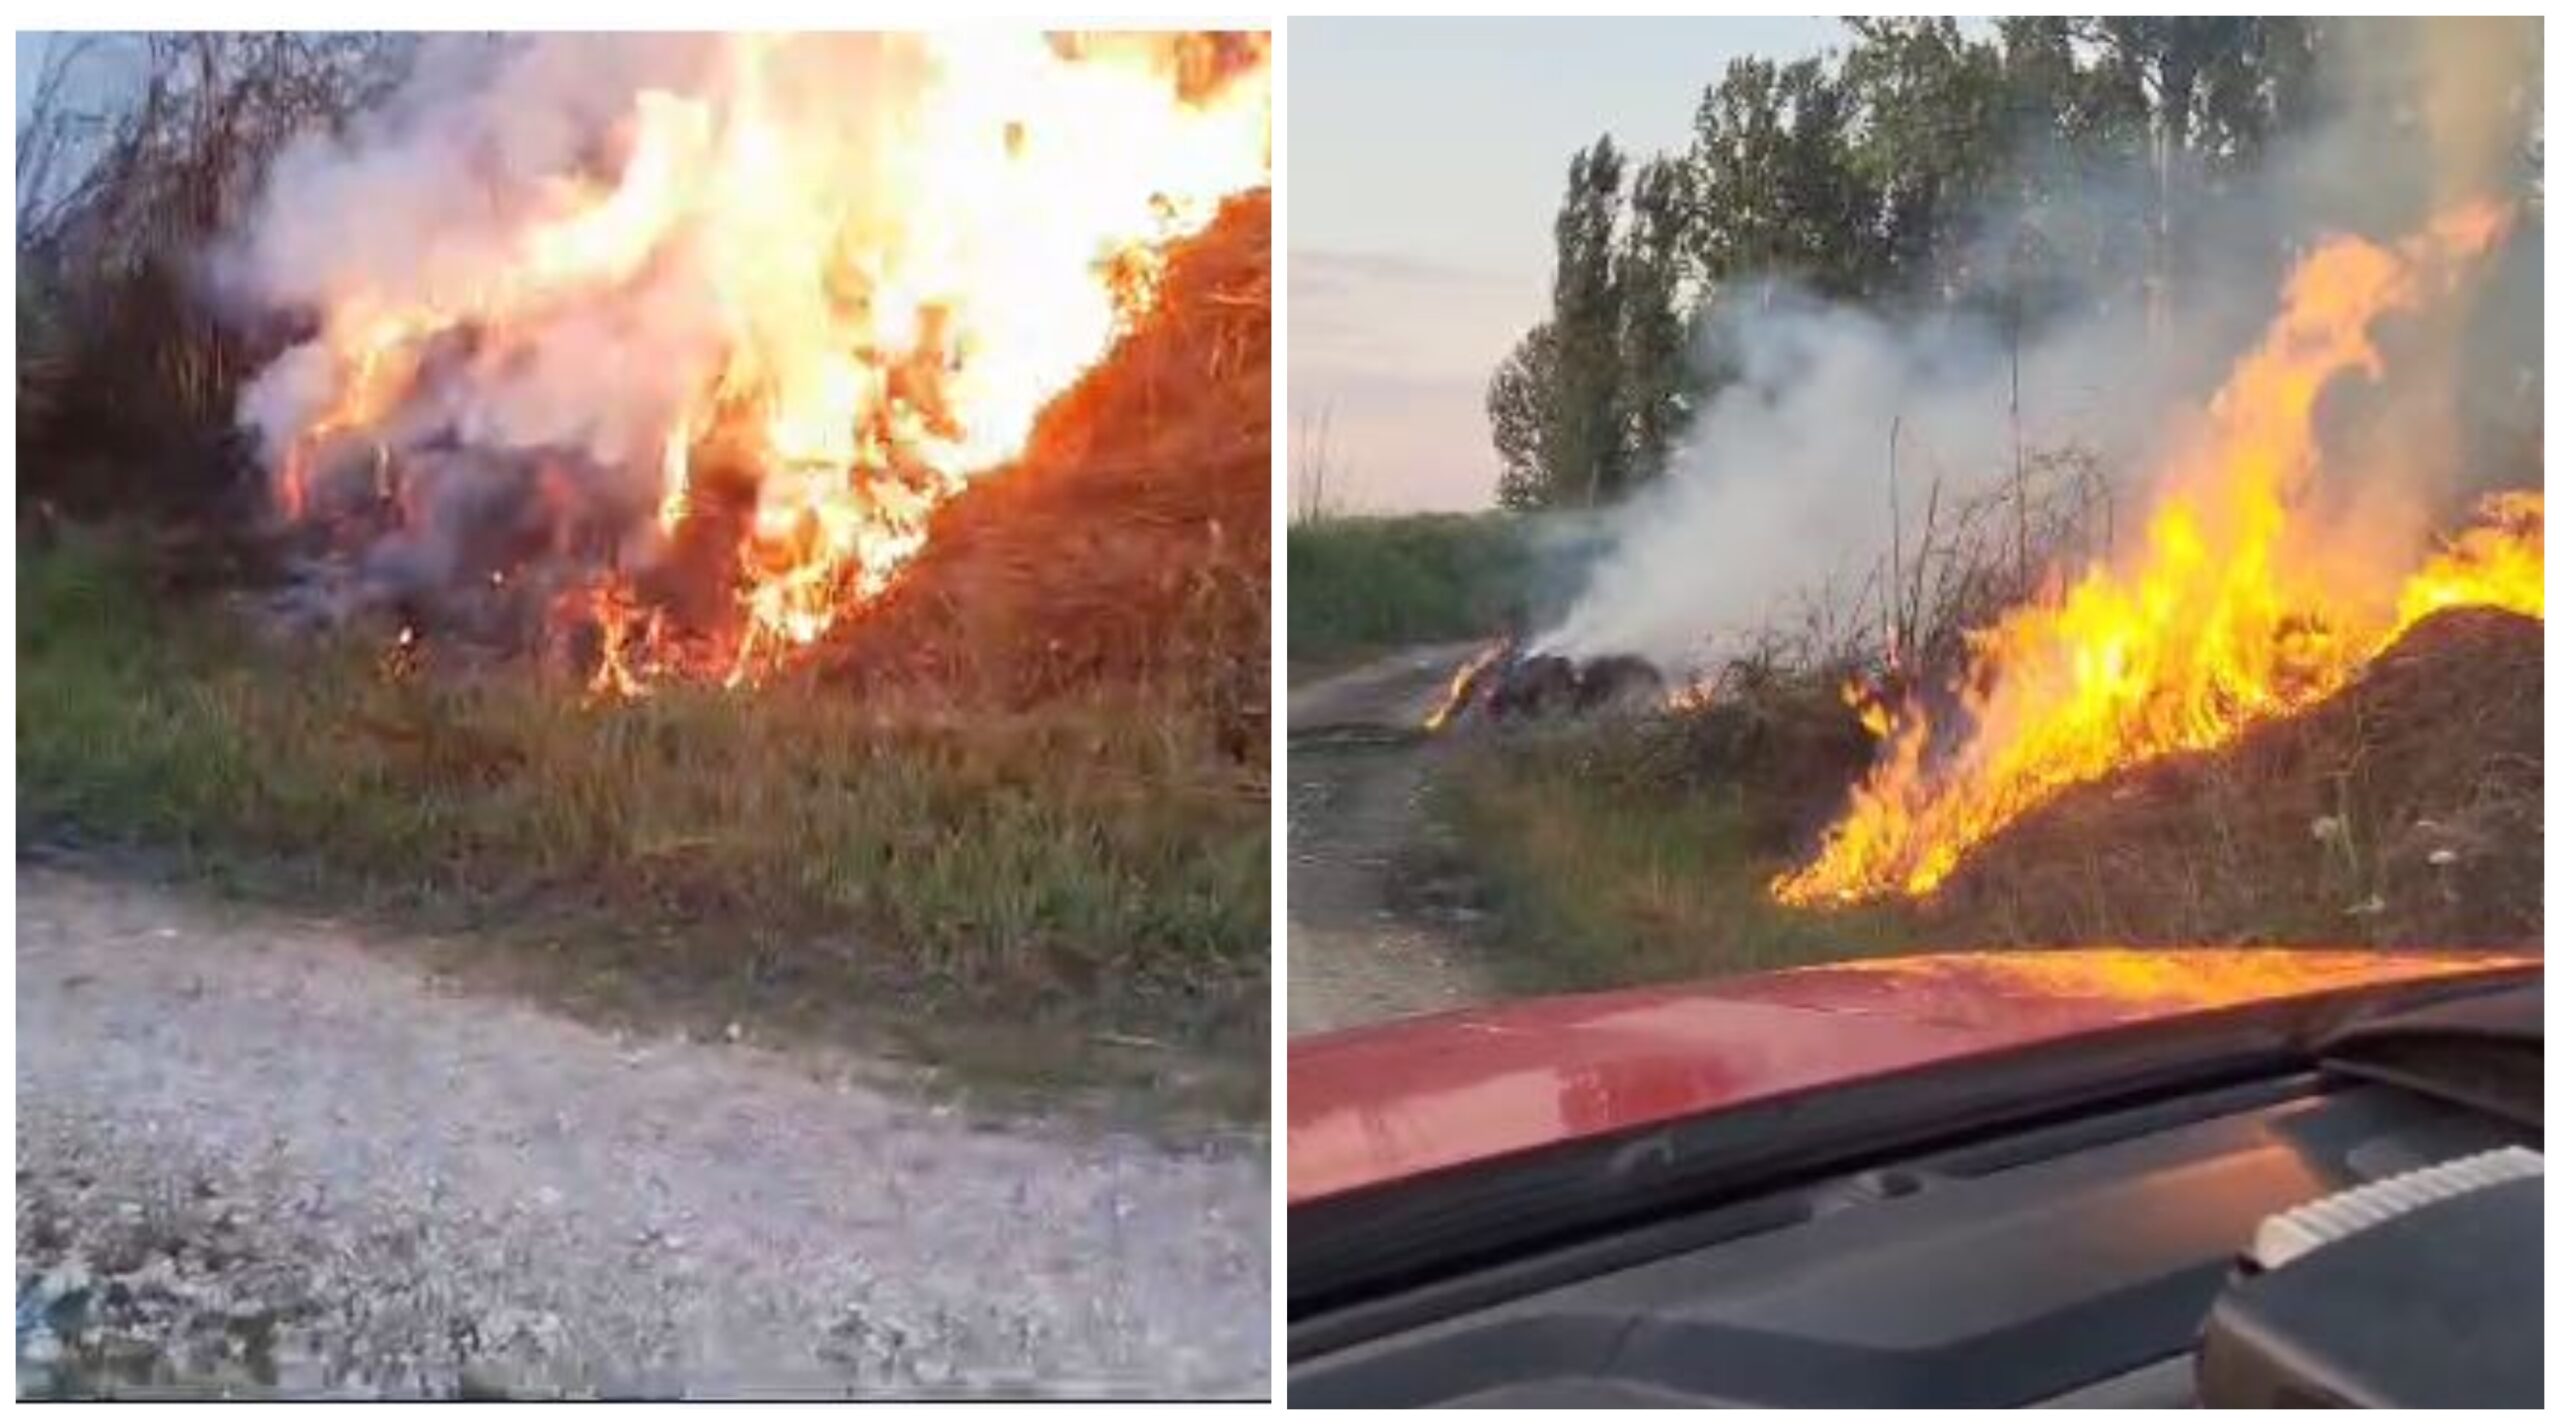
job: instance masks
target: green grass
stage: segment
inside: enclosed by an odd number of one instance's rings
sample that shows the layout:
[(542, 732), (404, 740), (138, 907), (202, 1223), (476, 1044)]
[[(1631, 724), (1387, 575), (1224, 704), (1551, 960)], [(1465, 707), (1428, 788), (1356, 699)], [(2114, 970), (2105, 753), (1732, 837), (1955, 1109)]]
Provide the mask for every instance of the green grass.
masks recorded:
[(1766, 896), (1767, 883), (1789, 864), (1772, 829), (1772, 798), (1747, 786), (1688, 776), (1664, 765), (1665, 737), (1612, 725), (1581, 725), (1497, 736), (1459, 748), (1433, 792), (1466, 870), (1492, 903), (1498, 940), (1494, 971), (1513, 993), (1544, 993), (1668, 982), (1916, 949), (1917, 927), (1897, 911), (1816, 912), (1779, 907)]
[(51, 550), (20, 552), (18, 762), (20, 839), (126, 847), (236, 891), (406, 915), (436, 929), (500, 930), (578, 963), (564, 973), (627, 968), (682, 996), (710, 987), (830, 1016), (835, 1010), (1133, 1037), (1258, 1057), (1267, 1032), (1269, 832), (1264, 778), (1220, 755), (1204, 719), (1177, 698), (1128, 691), (995, 716), (920, 702), (902, 707), (789, 684), (748, 696), (678, 689), (626, 704), (591, 704), (576, 686), (523, 669), (386, 678), (366, 642), (279, 647), (208, 606), (159, 606), (127, 545), (76, 534)]
[(1485, 513), (1325, 518), (1294, 523), (1288, 531), (1289, 653), (1293, 669), (1337, 667), (1379, 650), (1410, 644), (1482, 637), (1497, 632), (1509, 617), (1549, 613), (1580, 552), (1567, 537), (1514, 514)]

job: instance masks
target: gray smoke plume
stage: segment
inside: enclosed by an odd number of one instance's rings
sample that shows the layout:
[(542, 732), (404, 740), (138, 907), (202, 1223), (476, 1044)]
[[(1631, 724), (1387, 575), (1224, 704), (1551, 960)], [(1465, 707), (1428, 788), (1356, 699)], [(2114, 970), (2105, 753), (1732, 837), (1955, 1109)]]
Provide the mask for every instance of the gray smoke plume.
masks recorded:
[(1207, 220), (1217, 196), (1264, 180), (1268, 163), (1266, 46), (1254, 36), (1050, 36), (1024, 29), (864, 35), (568, 35), (427, 41), (389, 102), (281, 154), (238, 237), (215, 263), (217, 283), (243, 309), (302, 317), (315, 329), (245, 387), (239, 407), (293, 508), (358, 548), (372, 584), (398, 595), (527, 586), (526, 571), (560, 565), (636, 586), (655, 613), (693, 593), (734, 594), (742, 564), (771, 552), (831, 591), (886, 572), (891, 532), (911, 552), (937, 496), (1010, 458), (1045, 403), (1103, 353), (1145, 283), (1140, 248)]
[[(249, 218), (214, 267), (222, 292), (245, 309), (288, 312), (469, 310), (472, 294), (504, 280), (516, 262), (515, 235), (568, 184), (611, 180), (643, 92), (695, 93), (712, 81), (716, 50), (707, 36), (435, 38), (422, 42), (408, 78), (384, 105), (360, 115), (343, 133), (312, 133), (280, 155)], [(636, 546), (644, 540), (659, 437), (716, 351), (719, 335), (694, 276), (677, 261), (642, 276), (610, 303), (567, 304), (511, 327), (504, 362), (478, 360), (466, 329), (426, 354), (414, 386), (381, 422), (310, 452), (314, 513), (366, 512), (378, 526), (348, 566), (297, 591), (330, 615), (367, 602), (420, 600), (452, 587), (476, 594), (489, 570), (542, 543), (545, 521), (566, 516), (594, 521)], [(318, 335), (284, 354), (243, 389), (239, 413), (272, 470), (337, 396), (342, 378), (327, 343)], [(537, 468), (552, 470), (563, 509), (546, 508), (537, 495)]]
[[(1823, 302), (1776, 286), (1730, 286), (1718, 295), (1699, 335), (1699, 358), (1736, 376), (1701, 411), (1663, 476), (1614, 515), (1612, 541), (1568, 613), (1536, 643), (1574, 658), (1626, 651), (1683, 671), (1705, 670), (1790, 604), (1883, 568), (1893, 544), (1896, 468), (1904, 539), (1916, 544), (1927, 490), (1941, 481), (1949, 498), (1995, 490), (2009, 478), (2020, 447), (2086, 451), (2109, 473), (2123, 531), (2139, 528), (2143, 473), (2194, 420), (2229, 364), (2273, 315), (2287, 262), (2330, 233), (2360, 233), (2387, 244), (2418, 230), (2445, 205), (2484, 194), (2527, 198), (2516, 233), (2462, 292), (2378, 333), (2389, 377), (2378, 387), (2339, 390), (2323, 406), (2324, 498), (2339, 507), (2340, 528), (2379, 545), (2419, 543), (2467, 490), (2540, 482), (2540, 21), (2342, 21), (2319, 87), (2322, 121), (2186, 213), (2179, 283), (2153, 310), (2083, 291), (2040, 320), (2016, 351), (2017, 417), (2011, 420), (2012, 338), (1998, 314), (1910, 318)], [(1974, 266), (1996, 265), (2025, 214), (1988, 214)], [(2140, 208), (2146, 174), (2089, 201)]]
[[(466, 320), (398, 350), (417, 364), (392, 407), (308, 451), (312, 513), (366, 530), (351, 587), (330, 593), (332, 603), (410, 600), (453, 589), (477, 596), (502, 565), (545, 578), (527, 561), (644, 566), (662, 551), (654, 519), (665, 439), (726, 359), (742, 317), (721, 288), (705, 238), (687, 216), (619, 259), (584, 261), (560, 291), (506, 301), (503, 341)], [(423, 40), (401, 87), (342, 131), (310, 133), (280, 155), (236, 239), (211, 262), (216, 289), (243, 311), (397, 321), (409, 313), (476, 313), (525, 274), (528, 231), (594, 207), (596, 195), (630, 187), (628, 168), (646, 136), (678, 154), (702, 155), (737, 95), (738, 42), (720, 35), (552, 36)], [(847, 192), (861, 192), (867, 144), (890, 132), (892, 108), (918, 88), (922, 54), (897, 36), (823, 36), (758, 49), (758, 96)], [(347, 375), (323, 332), (282, 354), (243, 389), (238, 415), (275, 471), (347, 386)], [(814, 264), (827, 254), (790, 248), (776, 262)]]

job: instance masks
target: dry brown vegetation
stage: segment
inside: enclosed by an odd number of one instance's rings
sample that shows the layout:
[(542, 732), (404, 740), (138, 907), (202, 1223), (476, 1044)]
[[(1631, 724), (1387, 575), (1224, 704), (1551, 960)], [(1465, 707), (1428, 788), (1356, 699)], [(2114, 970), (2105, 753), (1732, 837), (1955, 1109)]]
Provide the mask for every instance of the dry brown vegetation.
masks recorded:
[(1496, 726), (1479, 719), (1454, 748), (1442, 798), (1467, 869), (1495, 901), (1522, 989), (1626, 983), (1918, 947), (2172, 943), (2464, 946), (2538, 944), (2542, 927), (2541, 624), (2493, 611), (2459, 610), (2423, 622), (2332, 700), (2210, 752), (2165, 759), (2065, 793), (1981, 848), (1935, 897), (1837, 912), (1788, 910), (1768, 903), (1768, 878), (1802, 861), (1874, 758), (1876, 743), (1840, 696), (1852, 679), (1890, 701), (1952, 685), (1964, 665), (1964, 632), (2039, 594), (2040, 572), (2070, 567), (2114, 537), (2110, 482), (2085, 455), (2066, 450), (2029, 456), (2023, 476), (1952, 497), (1933, 484), (1910, 516), (1914, 533), (1874, 567), (1809, 595), (1731, 652), (1703, 699), (1684, 710)]
[(2539, 945), (2542, 932), (2542, 630), (2539, 621), (2491, 610), (2454, 610), (2423, 621), (2336, 696), (2296, 716), (2265, 723), (2226, 748), (2161, 760), (2066, 792), (1986, 843), (1932, 899), (1830, 911), (1784, 909), (1768, 899), (1767, 880), (1803, 856), (1872, 758), (1873, 741), (1836, 698), (1799, 673), (1746, 664), (1699, 710), (1478, 729), (1454, 746), (1443, 796), (1465, 867), (1491, 892), (1511, 953), (1502, 968), (1518, 989), (1578, 988), (1711, 975), (1764, 966), (1922, 948), (2190, 944), (2457, 947)]
[(872, 689), (924, 683), (1019, 707), (1092, 685), (1157, 687), (1199, 701), (1239, 766), (1259, 770), (1268, 762), (1270, 517), (1270, 208), (1268, 190), (1230, 201), (1212, 226), (1176, 252), (1153, 313), (1105, 362), (1047, 410), (1022, 461), (975, 484), (938, 515), (932, 543), (916, 568), (864, 617), (848, 621), (821, 660), (821, 679)]
[(2227, 748), (2164, 760), (2076, 790), (2023, 818), (1972, 856), (1928, 910), (1930, 933), (1971, 943), (2325, 943), (2396, 946), (2508, 946), (2538, 943), (2542, 932), (2543, 818), (2543, 630), (2539, 621), (2493, 610), (2454, 610), (2421, 622), (2338, 695), (2300, 715), (2259, 726)]

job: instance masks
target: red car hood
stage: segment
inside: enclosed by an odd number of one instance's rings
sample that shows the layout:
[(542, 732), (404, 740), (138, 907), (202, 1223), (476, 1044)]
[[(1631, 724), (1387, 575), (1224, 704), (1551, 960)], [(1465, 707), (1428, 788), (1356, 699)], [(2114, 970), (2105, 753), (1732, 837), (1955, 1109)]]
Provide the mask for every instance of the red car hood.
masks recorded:
[(2539, 954), (2253, 950), (1973, 951), (1813, 966), (1689, 986), (1560, 997), (1436, 1015), (1291, 1040), (1288, 1085), (1288, 1193), (1292, 1205), (1505, 1154), (1981, 1054), (2013, 1050), (2127, 1024), (2160, 1023), (2243, 1005), (2271, 1004), (2365, 986), (2448, 979), (2541, 964)]

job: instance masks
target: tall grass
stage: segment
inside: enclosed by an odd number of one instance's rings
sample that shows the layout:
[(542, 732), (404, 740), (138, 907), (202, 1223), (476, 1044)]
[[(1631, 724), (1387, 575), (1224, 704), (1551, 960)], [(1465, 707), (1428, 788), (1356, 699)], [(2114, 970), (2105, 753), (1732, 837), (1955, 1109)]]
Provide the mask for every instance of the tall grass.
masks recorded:
[(74, 533), (48, 552), (21, 550), (18, 731), (20, 837), (72, 836), (165, 853), (186, 869), (266, 892), (358, 900), (448, 925), (574, 927), (564, 942), (645, 940), (661, 971), (705, 979), (753, 978), (786, 995), (940, 1006), (1111, 1026), (1195, 1042), (1257, 1041), (1266, 1020), (1268, 827), (1263, 789), (1241, 783), (1194, 711), (1137, 696), (1096, 695), (1006, 715), (885, 702), (785, 684), (748, 697), (678, 689), (627, 704), (590, 704), (577, 687), (522, 669), (385, 676), (377, 645), (270, 648), (220, 609), (160, 604), (129, 545)]
[[(1485, 888), (1497, 921), (1496, 975), (1515, 993), (1543, 993), (1672, 982), (1910, 949), (1919, 933), (1911, 919), (1891, 908), (1844, 914), (1794, 910), (1771, 902), (1765, 886), (1789, 864), (1787, 827), (1801, 807), (1779, 788), (1695, 772), (1700, 758), (1681, 719), (1632, 719), (1578, 724), (1487, 738), (1456, 748), (1435, 793), (1471, 880)], [(1757, 754), (1774, 768), (1788, 759), (1765, 751)]]

